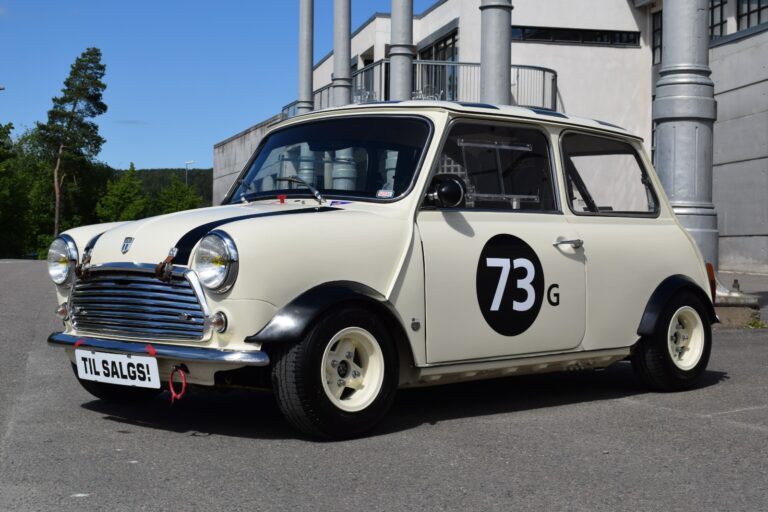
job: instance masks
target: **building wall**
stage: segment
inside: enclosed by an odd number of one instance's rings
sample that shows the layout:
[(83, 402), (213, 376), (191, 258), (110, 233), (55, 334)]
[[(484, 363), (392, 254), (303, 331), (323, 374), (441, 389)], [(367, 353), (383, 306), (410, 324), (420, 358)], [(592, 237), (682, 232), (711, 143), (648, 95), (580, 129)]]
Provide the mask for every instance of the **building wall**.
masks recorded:
[[(650, 37), (650, 11), (646, 8), (635, 8), (630, 2), (610, 0), (513, 0), (512, 25), (633, 31), (641, 32), (640, 47), (614, 47), (526, 42), (512, 42), (512, 64), (549, 67), (558, 73), (558, 107), (564, 112), (579, 116), (595, 118), (616, 124), (644, 138), (650, 150), (652, 87)], [(442, 28), (458, 19), (459, 43), (459, 61), (480, 63), (481, 17), (479, 1), (444, 0), (414, 20), (414, 44), (418, 45)], [(376, 14), (355, 33), (351, 44), (353, 57), (374, 48), (375, 61), (386, 57), (386, 46), (389, 41), (390, 20), (388, 14)], [(332, 82), (333, 55), (318, 63), (314, 75), (314, 88), (318, 89)]]
[(768, 273), (768, 26), (764, 26), (733, 38), (714, 43), (710, 52), (710, 64), (715, 85), (715, 97), (718, 104), (718, 117), (714, 126), (714, 140), (713, 199), (718, 215), (720, 238), (720, 269)]
[(219, 143), (214, 146), (214, 162), (213, 193), (212, 200), (214, 205), (219, 204), (229, 190), (230, 187), (253, 153), (263, 137), (268, 127), (282, 120), (282, 115), (277, 115), (262, 122)]

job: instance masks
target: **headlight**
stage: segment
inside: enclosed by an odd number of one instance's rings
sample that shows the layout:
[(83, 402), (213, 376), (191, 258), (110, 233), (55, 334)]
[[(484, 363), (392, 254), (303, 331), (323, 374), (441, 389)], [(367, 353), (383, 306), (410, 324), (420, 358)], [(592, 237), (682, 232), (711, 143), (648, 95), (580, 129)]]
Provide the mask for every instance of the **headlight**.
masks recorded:
[(222, 231), (213, 231), (202, 239), (195, 253), (193, 268), (196, 272), (201, 283), (208, 289), (216, 293), (223, 293), (229, 290), (234, 283), (237, 276), (238, 266), (238, 254), (235, 244), (229, 236)]
[(51, 245), (48, 252), (47, 261), (49, 274), (54, 283), (61, 285), (67, 283), (70, 279), (78, 260), (78, 251), (75, 243), (73, 239), (67, 235), (62, 235), (54, 240)]

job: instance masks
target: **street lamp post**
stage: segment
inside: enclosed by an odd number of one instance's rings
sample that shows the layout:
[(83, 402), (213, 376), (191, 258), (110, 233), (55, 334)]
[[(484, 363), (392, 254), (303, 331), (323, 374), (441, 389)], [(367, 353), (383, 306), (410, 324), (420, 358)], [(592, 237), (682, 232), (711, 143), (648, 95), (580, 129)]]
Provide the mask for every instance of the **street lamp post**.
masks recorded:
[(185, 162), (185, 185), (188, 185), (188, 176), (189, 166), (195, 162), (192, 160), (190, 160)]

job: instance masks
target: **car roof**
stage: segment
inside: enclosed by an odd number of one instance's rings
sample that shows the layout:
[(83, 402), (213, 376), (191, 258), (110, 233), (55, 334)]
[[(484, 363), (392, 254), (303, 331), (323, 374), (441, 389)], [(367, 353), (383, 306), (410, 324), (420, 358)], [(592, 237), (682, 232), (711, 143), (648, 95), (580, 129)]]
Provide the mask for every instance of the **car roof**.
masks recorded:
[[(491, 115), (511, 118), (535, 120), (547, 123), (589, 128), (635, 138), (642, 141), (642, 138), (629, 132), (625, 129), (614, 124), (600, 120), (574, 116), (553, 110), (537, 107), (498, 105), (483, 103), (423, 100), (422, 100), (410, 100), (406, 101), (387, 101), (358, 104), (351, 104), (339, 107), (334, 107), (308, 112), (307, 114), (367, 109), (377, 109), (388, 110), (393, 108), (402, 109), (435, 109), (461, 113)], [(301, 117), (305, 114), (295, 117)]]

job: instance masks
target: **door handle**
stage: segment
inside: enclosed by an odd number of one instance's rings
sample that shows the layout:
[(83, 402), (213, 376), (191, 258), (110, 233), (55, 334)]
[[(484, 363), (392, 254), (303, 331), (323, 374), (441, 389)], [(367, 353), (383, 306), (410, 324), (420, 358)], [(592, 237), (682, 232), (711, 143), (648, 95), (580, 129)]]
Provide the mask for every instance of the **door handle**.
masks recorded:
[(570, 245), (575, 249), (581, 248), (584, 244), (583, 240), (579, 239), (575, 239), (571, 240), (563, 240), (554, 242), (552, 245), (556, 247), (562, 245)]

